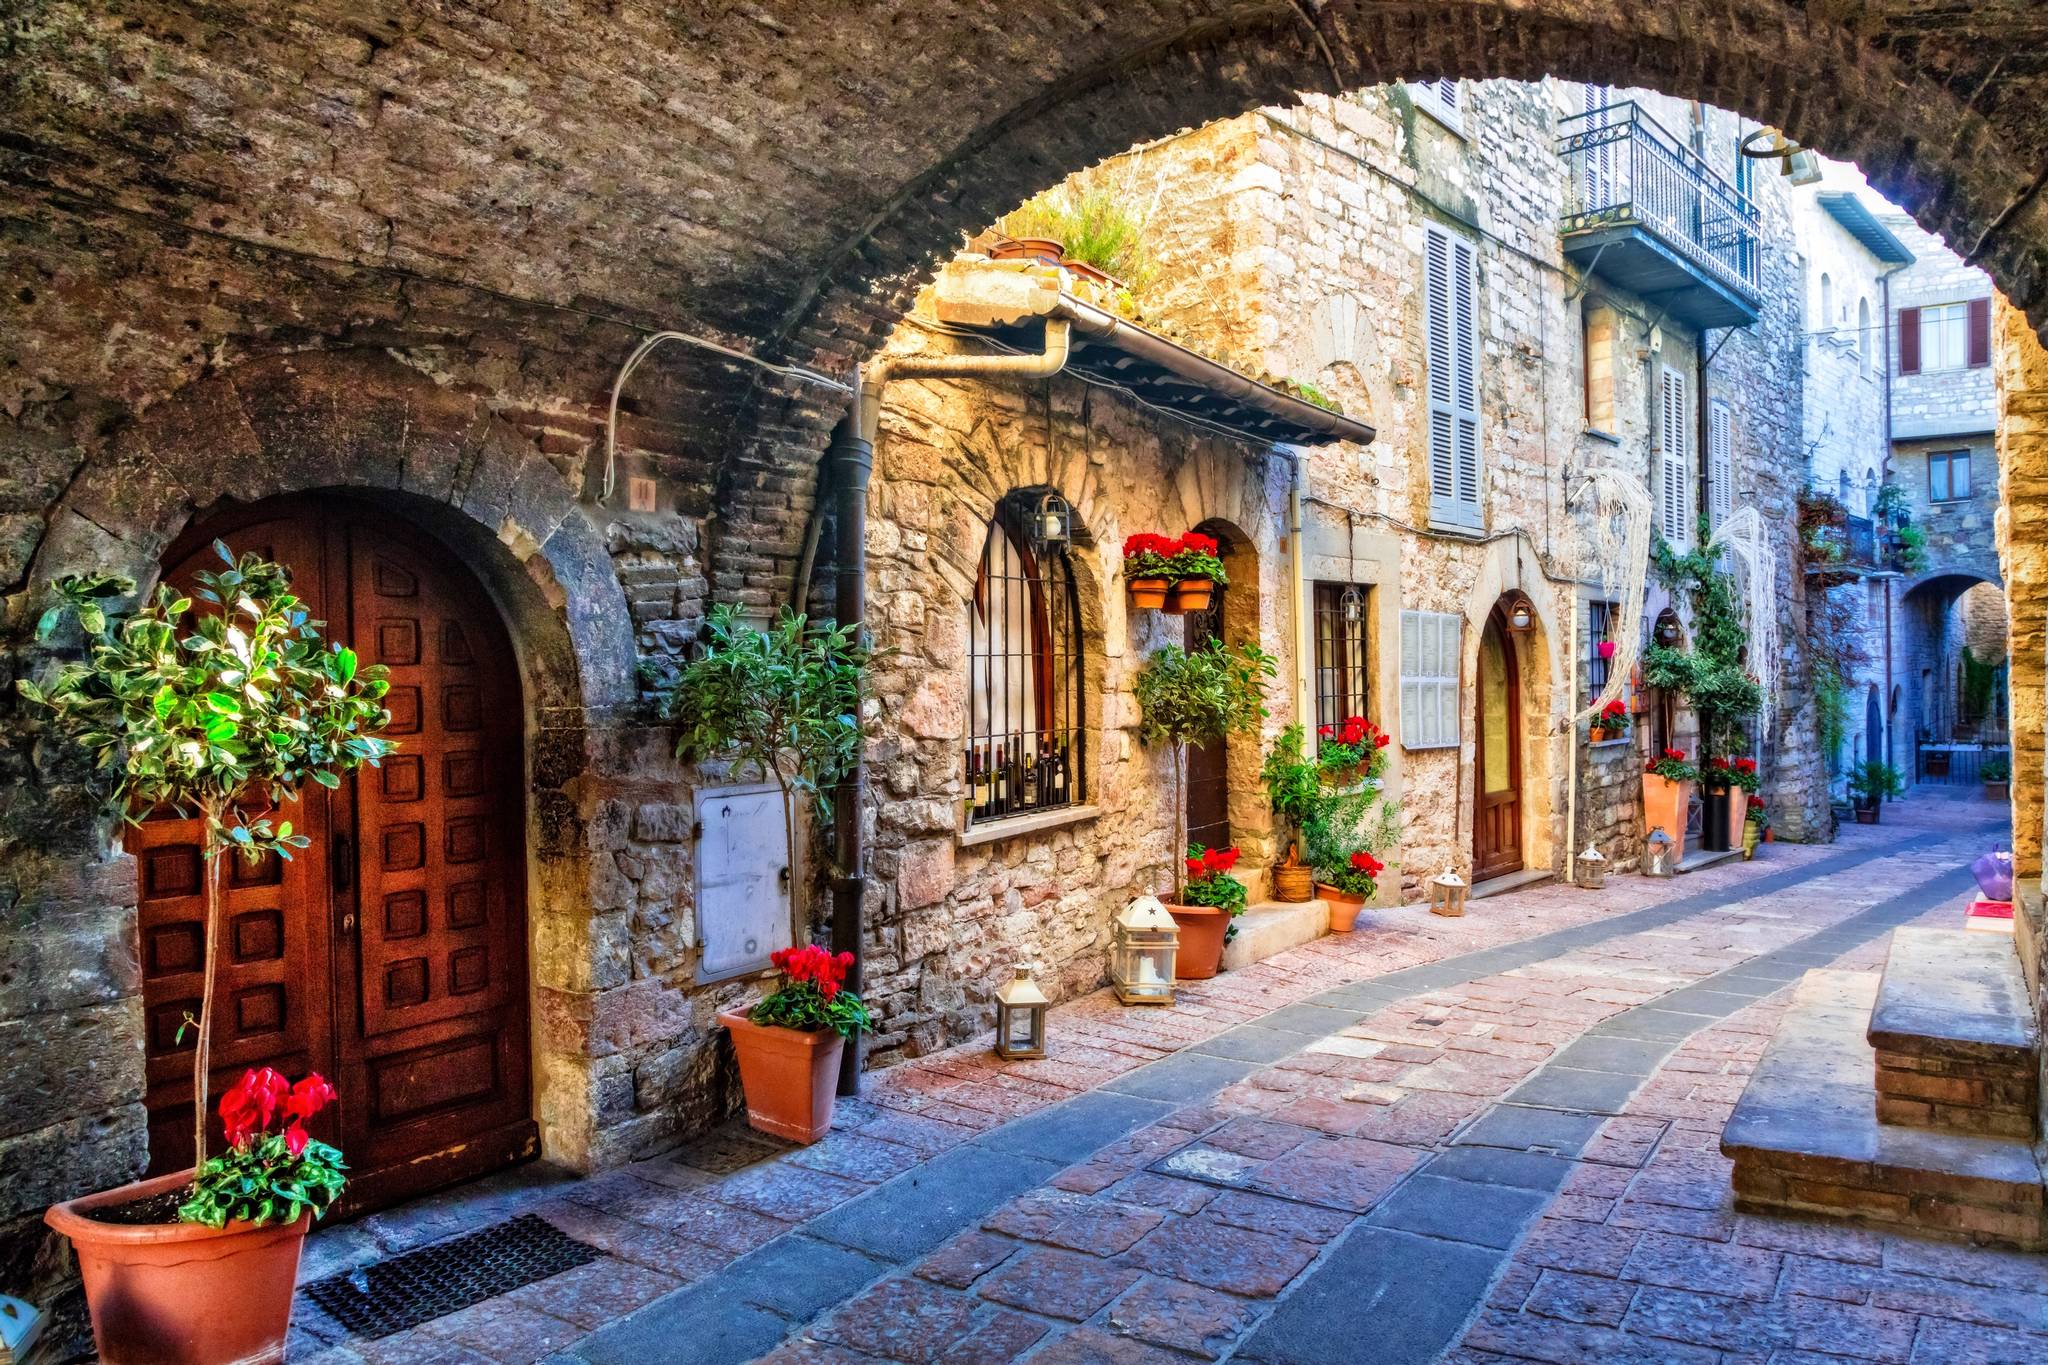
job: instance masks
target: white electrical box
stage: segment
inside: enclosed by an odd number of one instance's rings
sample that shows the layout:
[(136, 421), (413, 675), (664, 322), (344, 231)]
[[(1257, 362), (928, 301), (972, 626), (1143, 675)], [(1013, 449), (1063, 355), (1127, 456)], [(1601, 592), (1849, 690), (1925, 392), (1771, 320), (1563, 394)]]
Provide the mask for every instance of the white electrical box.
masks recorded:
[(793, 943), (791, 884), (784, 806), (780, 790), (771, 784), (703, 789), (695, 797), (698, 938), (703, 950), (697, 977), (700, 982), (732, 977), (768, 968), (771, 954)]

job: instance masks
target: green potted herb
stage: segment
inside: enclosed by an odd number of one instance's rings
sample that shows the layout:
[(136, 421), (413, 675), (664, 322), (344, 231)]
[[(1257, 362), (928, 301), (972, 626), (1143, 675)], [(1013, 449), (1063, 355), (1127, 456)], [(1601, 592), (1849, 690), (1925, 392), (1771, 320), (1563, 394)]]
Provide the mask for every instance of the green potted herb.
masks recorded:
[[(198, 813), (201, 824), (203, 946), (201, 1006), (179, 1029), (193, 1028), (194, 1168), (54, 1206), (46, 1220), (76, 1246), (100, 1355), (111, 1361), (200, 1362), (281, 1358), (299, 1253), (307, 1228), (340, 1188), (338, 1153), (310, 1146), (303, 1127), (276, 1138), (300, 1147), (280, 1156), (253, 1136), (283, 1109), (281, 1096), (255, 1127), (238, 1126), (240, 1087), (223, 1100), (230, 1150), (208, 1157), (208, 1096), (222, 910), (221, 855), (289, 858), (310, 841), (274, 814), (309, 780), (331, 789), (361, 763), (375, 764), (394, 747), (377, 734), (387, 722), (384, 669), (360, 666), (352, 649), (325, 642), (281, 565), (215, 543), (223, 567), (199, 573), (191, 596), (162, 584), (145, 604), (118, 619), (108, 604), (134, 590), (131, 581), (108, 576), (71, 577), (53, 583), (59, 601), (41, 616), (36, 635), (52, 641), (69, 618), (83, 632), (84, 652), (44, 682), (18, 680), (19, 693), (57, 732), (89, 753), (108, 812), (133, 825), (160, 808)], [(279, 1174), (277, 1188), (260, 1200), (239, 1197)], [(310, 1090), (298, 1098), (301, 1121), (319, 1107)], [(315, 1076), (318, 1091), (321, 1105), (333, 1093)]]
[(1846, 783), (1854, 802), (1856, 823), (1874, 825), (1879, 823), (1880, 807), (1885, 798), (1902, 796), (1905, 789), (1901, 773), (1889, 763), (1874, 759), (1864, 761), (1851, 770)]

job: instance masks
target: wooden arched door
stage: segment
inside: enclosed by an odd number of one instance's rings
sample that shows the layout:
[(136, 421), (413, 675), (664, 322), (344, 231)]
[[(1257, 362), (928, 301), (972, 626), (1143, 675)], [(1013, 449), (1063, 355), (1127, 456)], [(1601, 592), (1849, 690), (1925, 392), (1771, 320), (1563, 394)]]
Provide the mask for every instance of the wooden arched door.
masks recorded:
[(1477, 672), (1478, 685), (1475, 706), (1475, 753), (1474, 882), (1522, 870), (1520, 805), (1521, 751), (1519, 676), (1515, 649), (1499, 606), (1490, 615), (1481, 636)]
[[(216, 1095), (250, 1066), (272, 1065), (292, 1076), (316, 1069), (334, 1080), (341, 1098), (319, 1122), (352, 1167), (346, 1208), (360, 1212), (535, 1154), (538, 1140), (530, 1104), (525, 905), (523, 707), (515, 656), (498, 610), (454, 552), (375, 504), (331, 496), (266, 502), (203, 523), (165, 555), (165, 579), (185, 586), (197, 570), (219, 566), (213, 540), (283, 562), (328, 637), (389, 668), (392, 756), (331, 792), (310, 784), (283, 813), (312, 843), (289, 862), (229, 863), (224, 880), (211, 1085)], [(177, 1025), (198, 1007), (203, 926), (197, 821), (168, 814), (150, 819), (125, 839), (138, 861), (152, 1173), (179, 1169), (191, 1162), (190, 1030), (180, 1042)]]

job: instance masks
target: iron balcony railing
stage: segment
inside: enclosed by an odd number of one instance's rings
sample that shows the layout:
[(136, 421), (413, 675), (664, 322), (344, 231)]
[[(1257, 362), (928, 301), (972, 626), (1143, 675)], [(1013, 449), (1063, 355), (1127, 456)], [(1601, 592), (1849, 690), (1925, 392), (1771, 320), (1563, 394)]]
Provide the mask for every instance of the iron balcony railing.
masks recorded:
[(1558, 148), (1570, 171), (1570, 193), (1560, 231), (1566, 234), (1608, 226), (1639, 225), (1721, 282), (1754, 294), (1758, 281), (1760, 215), (1756, 205), (1633, 101), (1621, 101), (1565, 118)]

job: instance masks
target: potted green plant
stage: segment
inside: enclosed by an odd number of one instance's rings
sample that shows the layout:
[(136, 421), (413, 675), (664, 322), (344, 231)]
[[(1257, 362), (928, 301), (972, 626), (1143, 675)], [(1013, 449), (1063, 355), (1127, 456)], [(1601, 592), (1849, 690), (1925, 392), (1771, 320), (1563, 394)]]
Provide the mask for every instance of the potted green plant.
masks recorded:
[(1895, 767), (1880, 760), (1870, 759), (1855, 766), (1848, 776), (1847, 785), (1854, 802), (1856, 823), (1873, 825), (1879, 823), (1880, 807), (1885, 798), (1902, 796), (1905, 789), (1901, 774)]
[(1318, 727), (1317, 765), (1320, 780), (1328, 786), (1351, 787), (1366, 779), (1378, 779), (1384, 767), (1384, 751), (1391, 738), (1372, 722), (1362, 717), (1353, 716), (1346, 719), (1339, 725), (1325, 724)]
[(1674, 867), (1683, 857), (1683, 843), (1692, 786), (1698, 779), (1698, 769), (1687, 761), (1682, 750), (1667, 748), (1656, 758), (1647, 763), (1643, 782), (1644, 829), (1650, 831), (1662, 829), (1672, 841), (1670, 858)]
[(1349, 852), (1341, 862), (1334, 862), (1317, 868), (1318, 893), (1328, 906), (1331, 933), (1349, 932), (1354, 928), (1357, 915), (1375, 893), (1377, 876), (1384, 870), (1384, 863), (1369, 850), (1357, 849)]
[(1170, 612), (1181, 613), (1204, 610), (1208, 607), (1216, 587), (1227, 586), (1228, 579), (1219, 554), (1218, 542), (1209, 536), (1191, 530), (1179, 538), (1167, 562), (1167, 569), (1173, 580), (1167, 607)]
[(1731, 847), (1740, 847), (1746, 838), (1748, 806), (1760, 788), (1760, 775), (1757, 760), (1747, 756), (1737, 756), (1730, 761), (1726, 770), (1728, 785), (1728, 842)]
[(1595, 715), (1589, 727), (1589, 742), (1596, 744), (1627, 737), (1633, 721), (1625, 702), (1617, 698), (1606, 703)]
[[(1190, 743), (1209, 743), (1232, 734), (1253, 733), (1267, 714), (1263, 701), (1266, 680), (1275, 675), (1275, 661), (1250, 641), (1231, 648), (1212, 638), (1204, 648), (1188, 651), (1168, 644), (1153, 653), (1139, 670), (1133, 686), (1141, 711), (1140, 741), (1145, 744), (1166, 743), (1172, 756), (1174, 848), (1183, 849), (1189, 846), (1185, 824), (1186, 749)], [(1189, 907), (1181, 895), (1180, 865), (1176, 865), (1174, 894), (1167, 908), (1180, 923)], [(1182, 925), (1185, 934), (1189, 924), (1207, 917), (1201, 913), (1192, 913)]]
[(849, 951), (834, 955), (814, 944), (775, 951), (770, 960), (782, 976), (777, 989), (750, 1009), (727, 1011), (717, 1017), (733, 1038), (750, 1125), (758, 1130), (802, 1144), (815, 1143), (831, 1129), (844, 1042), (873, 1026), (871, 1016), (857, 994), (845, 988), (846, 974), (855, 959)]
[(2009, 799), (2010, 761), (2001, 755), (1993, 755), (1984, 759), (1980, 767), (1980, 776), (1984, 786), (1984, 794), (1987, 800), (2002, 801)]
[(1377, 772), (1379, 750), (1375, 748), (1370, 763), (1375, 771), (1350, 786), (1336, 789), (1318, 782), (1310, 813), (1302, 825), (1304, 852), (1313, 871), (1318, 896), (1326, 902), (1332, 932), (1349, 932), (1364, 901), (1374, 894), (1378, 877), (1385, 867), (1379, 852), (1392, 847), (1399, 839), (1399, 804), (1384, 800)]
[[(324, 641), (282, 566), (214, 543), (223, 567), (198, 573), (191, 596), (161, 584), (147, 602), (122, 617), (108, 609), (135, 586), (115, 576), (68, 577), (52, 584), (58, 599), (39, 619), (37, 638), (50, 642), (70, 619), (83, 635), (83, 653), (44, 682), (17, 681), (21, 696), (90, 757), (108, 812), (132, 824), (161, 809), (196, 811), (201, 823), (203, 949), (201, 1007), (179, 1029), (193, 1028), (194, 1168), (52, 1207), (46, 1219), (77, 1247), (100, 1355), (108, 1361), (206, 1362), (281, 1358), (300, 1246), (311, 1219), (333, 1198), (325, 1169), (340, 1169), (331, 1147), (311, 1152), (301, 1128), (290, 1163), (278, 1163), (268, 1141), (256, 1152), (230, 1119), (230, 1151), (208, 1157), (208, 1097), (221, 914), (221, 855), (289, 858), (310, 841), (276, 813), (308, 779), (331, 789), (361, 763), (375, 764), (394, 747), (377, 733), (386, 723), (384, 669), (360, 666), (354, 651)], [(239, 1198), (282, 1170), (284, 1186), (260, 1199)], [(298, 1101), (302, 1120), (317, 1109), (307, 1092)]]
[[(787, 864), (792, 888), (803, 884), (798, 875), (797, 798), (806, 796), (818, 820), (831, 817), (831, 790), (858, 760), (864, 740), (859, 721), (866, 668), (873, 656), (850, 627), (813, 622), (786, 608), (766, 628), (752, 628), (731, 604), (718, 604), (707, 614), (702, 647), (659, 695), (662, 714), (679, 722), (677, 755), (689, 760), (729, 759), (735, 771), (756, 771), (776, 783), (782, 797)], [(746, 1024), (761, 1021), (758, 1006), (752, 1015), (723, 1014), (738, 1052), (751, 1123), (769, 1132), (807, 1142), (824, 1132), (778, 1100), (798, 1072), (812, 1089), (823, 1083), (823, 1096), (811, 1096), (809, 1114), (821, 1112), (828, 1127), (835, 1082), (822, 1068), (822, 1024), (794, 1026), (809, 1036), (802, 1043)], [(808, 986), (783, 1003), (791, 1009), (810, 1005), (813, 992), (830, 1005), (841, 997), (841, 980), (786, 979), (782, 991)], [(788, 972), (793, 961), (809, 969), (814, 961), (782, 951), (770, 956), (775, 970)], [(770, 1007), (771, 1022), (781, 1024), (780, 1005)], [(832, 1045), (835, 1069), (843, 1042)], [(843, 992), (856, 1010), (859, 998)]]
[(1186, 875), (1177, 906), (1169, 908), (1180, 928), (1175, 973), (1177, 979), (1208, 979), (1220, 969), (1222, 951), (1235, 933), (1235, 919), (1246, 910), (1247, 887), (1230, 874), (1240, 857), (1238, 848), (1210, 849), (1193, 843), (1184, 861)]
[(1131, 606), (1141, 609), (1159, 609), (1165, 606), (1173, 581), (1169, 560), (1178, 545), (1174, 539), (1154, 533), (1140, 532), (1127, 537), (1124, 543), (1122, 571)]
[(1283, 730), (1262, 765), (1261, 774), (1273, 810), (1293, 832), (1283, 862), (1272, 869), (1273, 897), (1282, 903), (1304, 903), (1314, 898), (1313, 873), (1300, 857), (1298, 841), (1305, 823), (1315, 815), (1324, 792), (1317, 764), (1304, 753), (1304, 729), (1296, 723)]

